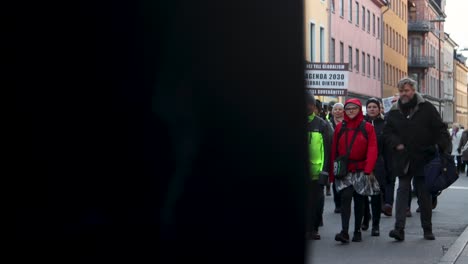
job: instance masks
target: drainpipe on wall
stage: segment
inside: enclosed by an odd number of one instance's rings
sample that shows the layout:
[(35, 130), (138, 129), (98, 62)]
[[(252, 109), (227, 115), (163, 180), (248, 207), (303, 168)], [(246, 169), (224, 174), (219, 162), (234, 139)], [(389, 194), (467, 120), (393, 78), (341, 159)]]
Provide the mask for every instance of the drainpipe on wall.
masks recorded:
[(387, 2), (387, 9), (383, 12), (382, 13), (381, 26), (380, 24), (381, 30), (380, 29), (381, 35), (381, 72), (380, 70), (381, 76), (380, 80), (381, 84), (381, 96), (383, 99), (384, 93), (384, 81), (386, 76), (385, 75), (385, 71), (384, 52), (384, 38), (385, 34), (384, 19), (384, 14), (388, 11), (390, 10), (390, 2)]

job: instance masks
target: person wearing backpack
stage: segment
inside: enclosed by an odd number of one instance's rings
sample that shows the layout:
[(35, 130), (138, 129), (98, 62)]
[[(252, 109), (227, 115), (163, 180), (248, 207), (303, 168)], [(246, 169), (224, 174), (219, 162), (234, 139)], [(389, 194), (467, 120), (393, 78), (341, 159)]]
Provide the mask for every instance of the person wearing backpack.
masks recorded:
[(308, 193), (306, 217), (306, 239), (318, 240), (322, 239), (318, 231), (319, 227), (323, 221), (324, 197), (324, 187), (329, 183), (329, 175), (328, 171), (330, 166), (329, 163), (331, 142), (333, 131), (329, 123), (316, 115), (316, 101), (312, 93), (309, 90), (306, 94), (306, 101), (308, 118), (306, 127), (309, 156), (309, 168)]
[(337, 124), (333, 138), (331, 162), (334, 168), (330, 170), (331, 180), (335, 182), (337, 190), (341, 196), (341, 211), (342, 229), (340, 233), (336, 234), (335, 240), (344, 243), (349, 243), (349, 224), (351, 212), (351, 203), (354, 199), (354, 211), (355, 221), (354, 234), (352, 239), (353, 243), (362, 241), (361, 227), (364, 211), (364, 196), (362, 195), (368, 185), (361, 182), (375, 182), (375, 178), (373, 174), (374, 168), (377, 158), (378, 151), (376, 135), (373, 126), (364, 120), (361, 102), (357, 99), (350, 99), (345, 102), (344, 108), (345, 110), (344, 122)]

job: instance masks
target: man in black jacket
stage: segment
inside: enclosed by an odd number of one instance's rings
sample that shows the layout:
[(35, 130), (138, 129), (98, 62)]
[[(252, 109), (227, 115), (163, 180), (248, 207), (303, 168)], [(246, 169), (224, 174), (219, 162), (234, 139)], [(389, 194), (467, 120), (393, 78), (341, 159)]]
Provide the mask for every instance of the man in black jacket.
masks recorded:
[(435, 107), (416, 92), (416, 81), (409, 78), (405, 78), (399, 81), (398, 86), (400, 98), (393, 106), (389, 112), (384, 131), (384, 135), (387, 146), (391, 148), (393, 165), (392, 171), (394, 175), (399, 177), (399, 186), (397, 191), (396, 208), (396, 218), (395, 229), (391, 231), (389, 235), (399, 241), (404, 240), (404, 231), (406, 219), (406, 211), (409, 193), (411, 188), (411, 180), (413, 179), (417, 192), (421, 213), (421, 224), (424, 231), (424, 238), (428, 240), (434, 240), (435, 238), (432, 232), (432, 200), (431, 195), (424, 185), (424, 165), (432, 159), (437, 150), (436, 145), (438, 146), (440, 152), (451, 152), (451, 143), (446, 124), (443, 123), (441, 118)]

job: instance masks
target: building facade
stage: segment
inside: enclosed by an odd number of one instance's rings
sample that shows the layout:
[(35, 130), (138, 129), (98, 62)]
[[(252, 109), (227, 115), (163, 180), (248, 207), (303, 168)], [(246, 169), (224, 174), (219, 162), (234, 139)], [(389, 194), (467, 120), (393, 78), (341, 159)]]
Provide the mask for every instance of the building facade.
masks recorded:
[(382, 28), (384, 33), (383, 36), (383, 62), (381, 67), (383, 70), (383, 76), (382, 80), (383, 88), (383, 97), (389, 97), (398, 93), (397, 84), (401, 78), (408, 75), (408, 49), (407, 40), (408, 30), (407, 7), (407, 0), (390, 0), (388, 6), (382, 7), (382, 11), (383, 23)]
[[(309, 62), (322, 62), (324, 63), (329, 62), (329, 56), (330, 22), (330, 0), (305, 0), (304, 3), (305, 11), (304, 16), (305, 22), (304, 26), (305, 34), (305, 60)], [(326, 98), (322, 96), (316, 97), (323, 102), (330, 100), (334, 98)]]
[(468, 85), (468, 68), (466, 65), (466, 58), (460, 54), (456, 55), (455, 56), (454, 62), (455, 66), (455, 74), (456, 96), (455, 94), (456, 102), (456, 122), (462, 125), (466, 128), (468, 128), (468, 97), (467, 93)]
[(380, 0), (330, 0), (331, 22), (331, 33), (329, 57), (329, 62), (336, 62), (349, 63), (349, 77), (348, 98), (353, 97), (358, 98), (363, 102), (371, 97), (382, 97), (381, 75), (381, 61), (382, 53), (381, 40), (383, 32), (381, 28), (382, 21), (381, 12), (381, 8), (386, 5), (386, 1)]
[(432, 103), (440, 111), (442, 116), (444, 112), (443, 101), (443, 90), (444, 84), (441, 76), (443, 63), (440, 59), (444, 45), (444, 20), (446, 16), (444, 12), (445, 4), (445, 0), (408, 0), (408, 75), (418, 81), (418, 89), (426, 99)]
[(454, 60), (455, 50), (458, 46), (456, 42), (452, 39), (451, 39), (449, 34), (445, 33), (445, 42), (443, 53), (443, 70), (442, 75), (444, 86), (444, 94), (443, 98), (444, 102), (444, 108), (443, 121), (449, 124), (455, 123), (455, 96), (454, 67)]

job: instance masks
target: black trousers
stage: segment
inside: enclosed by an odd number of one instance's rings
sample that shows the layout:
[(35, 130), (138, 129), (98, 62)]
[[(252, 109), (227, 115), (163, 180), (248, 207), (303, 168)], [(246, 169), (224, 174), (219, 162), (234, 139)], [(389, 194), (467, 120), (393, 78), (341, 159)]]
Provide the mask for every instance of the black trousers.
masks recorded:
[(462, 161), (462, 156), (451, 156), (456, 160), (457, 164), (457, 169), (459, 173), (464, 173), (465, 171), (465, 163), (467, 163)]
[(418, 199), (418, 203), (421, 211), (420, 215), (421, 223), (423, 229), (432, 230), (432, 197), (425, 187), (424, 178), (423, 176), (418, 176), (414, 177), (414, 179), (412, 175), (406, 175), (399, 178), (399, 186), (397, 191), (396, 208), (396, 216), (395, 229), (404, 229), (406, 222), (406, 209), (408, 208), (408, 204), (411, 190), (411, 180), (413, 179)]
[(354, 204), (355, 226), (354, 231), (360, 231), (363, 218), (364, 210), (364, 206), (365, 196), (360, 195), (354, 190), (353, 186), (350, 186), (340, 191), (341, 199), (341, 211), (342, 227), (342, 231), (349, 233), (349, 224), (351, 212), (351, 202), (354, 198)]
[(321, 222), (323, 217), (324, 203), (325, 198), (324, 195), (324, 186), (319, 184), (317, 180), (309, 181), (308, 191), (308, 195), (306, 213), (306, 232), (318, 231)]
[[(383, 194), (381, 193), (377, 195), (370, 196), (371, 201), (369, 206), (369, 196), (365, 196), (364, 199), (364, 218), (363, 223), (368, 223), (372, 218), (372, 227), (378, 229), (380, 224), (381, 215), (382, 207), (382, 198)], [(371, 208), (372, 210), (372, 216), (371, 213)]]
[(332, 185), (333, 195), (335, 206), (335, 208), (341, 208), (341, 196), (339, 191), (338, 193), (336, 189), (336, 185), (334, 182)]
[(387, 182), (384, 187), (384, 194), (383, 201), (384, 199), (384, 204), (388, 204), (392, 206), (393, 206), (394, 202), (395, 186), (395, 181), (390, 181), (392, 182)]

